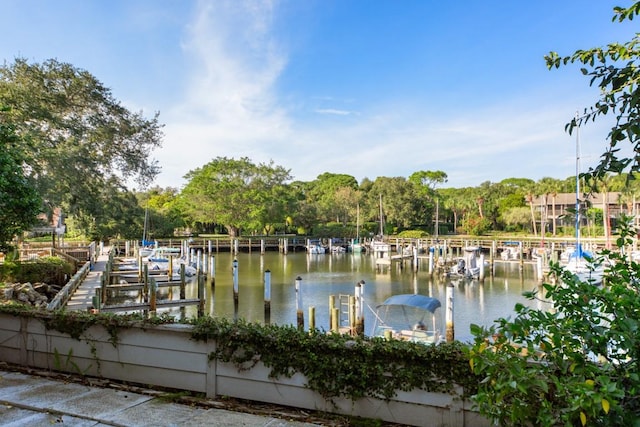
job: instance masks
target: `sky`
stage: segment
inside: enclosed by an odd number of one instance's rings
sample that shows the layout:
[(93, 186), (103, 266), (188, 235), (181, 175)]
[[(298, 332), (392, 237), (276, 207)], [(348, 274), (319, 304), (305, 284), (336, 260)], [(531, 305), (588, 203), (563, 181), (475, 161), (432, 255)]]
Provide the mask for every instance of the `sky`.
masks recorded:
[[(162, 148), (152, 152), (162, 171), (152, 185), (180, 188), (185, 184), (184, 175), (219, 157), (246, 158), (257, 164), (271, 162), (290, 170), (294, 180), (311, 181), (324, 172), (350, 175), (356, 178), (408, 177), (415, 171), (444, 171), (449, 178), (444, 187), (464, 187), (511, 178), (570, 178), (576, 171), (576, 137), (565, 133), (565, 125), (577, 113), (597, 101), (599, 92), (575, 65), (548, 71), (543, 56), (553, 50), (565, 56), (575, 51), (629, 40), (637, 30), (638, 22), (612, 23), (613, 7), (631, 5), (631, 0), (442, 1), (430, 0), (55, 0), (0, 0), (3, 35), (0, 39), (0, 59), (8, 63), (22, 57), (33, 63), (53, 58), (91, 72), (126, 107), (151, 119), (156, 111), (163, 128)], [(611, 120), (600, 120), (580, 129), (580, 171), (596, 165), (605, 148)]]

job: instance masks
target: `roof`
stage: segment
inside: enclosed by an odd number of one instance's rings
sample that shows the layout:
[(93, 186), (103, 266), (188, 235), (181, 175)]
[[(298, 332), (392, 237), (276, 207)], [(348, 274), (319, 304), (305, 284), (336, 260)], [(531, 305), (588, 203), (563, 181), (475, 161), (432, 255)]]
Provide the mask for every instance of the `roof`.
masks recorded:
[(434, 313), (436, 309), (440, 307), (441, 303), (438, 299), (418, 294), (398, 294), (390, 297), (381, 304), (376, 307), (378, 308), (384, 306), (410, 306)]

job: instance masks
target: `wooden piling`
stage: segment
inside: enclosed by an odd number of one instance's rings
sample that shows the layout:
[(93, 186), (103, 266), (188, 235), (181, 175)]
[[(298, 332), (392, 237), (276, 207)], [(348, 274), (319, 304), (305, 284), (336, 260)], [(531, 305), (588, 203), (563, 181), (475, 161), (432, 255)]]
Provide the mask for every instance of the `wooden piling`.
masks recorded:
[(334, 310), (336, 301), (336, 296), (334, 295), (330, 295), (329, 298), (329, 317), (330, 321), (329, 322), (329, 328), (332, 332), (334, 330), (333, 315)]
[(232, 270), (233, 280), (233, 296), (234, 302), (238, 302), (239, 287), (238, 282), (238, 260), (234, 258)]
[(363, 279), (356, 286), (356, 316), (355, 329), (356, 335), (360, 336), (364, 336), (365, 325), (364, 314), (364, 287), (365, 283)]
[(157, 284), (155, 279), (151, 277), (150, 282), (150, 288), (149, 305), (149, 309), (151, 312), (155, 312), (157, 307), (157, 300), (156, 302), (157, 294)]
[(264, 307), (265, 313), (270, 312), (271, 298), (271, 274), (270, 270), (266, 270), (264, 273)]
[(450, 283), (446, 289), (446, 336), (445, 338), (447, 342), (454, 342), (454, 324), (453, 317), (454, 309), (453, 305), (454, 301), (454, 285)]
[(216, 270), (215, 257), (213, 254), (210, 258), (209, 276), (211, 279), (211, 287), (215, 286), (216, 274)]
[(304, 315), (302, 309), (302, 300), (300, 288), (302, 279), (299, 275), (295, 280), (296, 302), (297, 324), (298, 329), (303, 330), (304, 328)]
[(310, 306), (309, 309), (309, 332), (311, 332), (316, 329), (315, 314), (315, 306)]
[(334, 307), (331, 311), (331, 331), (335, 333), (339, 333), (339, 317), (340, 315), (339, 310), (341, 310), (337, 307)]
[(186, 299), (186, 268), (184, 264), (180, 264), (180, 299)]
[(200, 274), (197, 275), (197, 279), (198, 291), (197, 289), (199, 302), (198, 305), (198, 317), (200, 317), (204, 315), (205, 298), (204, 291), (204, 275)]
[(350, 295), (349, 298), (348, 315), (349, 327), (349, 331), (351, 335), (355, 335), (356, 315), (356, 300), (355, 296)]

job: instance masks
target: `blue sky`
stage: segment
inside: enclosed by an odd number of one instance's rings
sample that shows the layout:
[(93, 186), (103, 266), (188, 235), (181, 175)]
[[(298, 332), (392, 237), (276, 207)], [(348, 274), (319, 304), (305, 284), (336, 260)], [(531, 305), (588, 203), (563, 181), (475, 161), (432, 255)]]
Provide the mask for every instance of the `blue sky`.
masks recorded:
[[(290, 170), (296, 180), (311, 181), (324, 172), (351, 174), (357, 179), (402, 176), (421, 170), (443, 170), (449, 177), (446, 186), (463, 187), (517, 176), (537, 180), (546, 176), (563, 179), (575, 173), (575, 138), (564, 133), (564, 126), (577, 111), (596, 101), (598, 92), (575, 66), (549, 72), (542, 57), (551, 50), (567, 55), (578, 49), (630, 40), (638, 23), (611, 23), (613, 7), (631, 1), (588, 0), (488, 1), (382, 0), (225, 0), (199, 1), (179, 0), (0, 0), (3, 18), (0, 57), (9, 63), (19, 56), (37, 63), (53, 57), (93, 73), (128, 108), (150, 117), (158, 110), (164, 127), (163, 148), (153, 153), (163, 170), (155, 185), (181, 187), (185, 174), (217, 157), (248, 157), (256, 163), (271, 161)], [(595, 165), (606, 144), (609, 121), (600, 121), (581, 130), (582, 170)]]

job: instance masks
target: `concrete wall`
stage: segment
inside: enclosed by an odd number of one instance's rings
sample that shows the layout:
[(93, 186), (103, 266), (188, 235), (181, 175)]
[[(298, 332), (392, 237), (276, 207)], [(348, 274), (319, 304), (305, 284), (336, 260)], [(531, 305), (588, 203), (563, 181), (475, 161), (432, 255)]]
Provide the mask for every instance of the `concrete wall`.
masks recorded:
[(190, 325), (166, 325), (141, 328), (119, 329), (118, 343), (114, 346), (107, 331), (101, 326), (93, 326), (84, 333), (80, 341), (57, 331), (46, 329), (39, 319), (0, 314), (0, 360), (14, 364), (93, 376), (205, 393), (208, 397), (224, 396), (375, 419), (411, 425), (450, 426), (489, 426), (489, 422), (470, 409), (470, 404), (453, 395), (420, 391), (405, 392), (399, 391), (397, 396), (389, 401), (372, 398), (366, 398), (353, 402), (347, 399), (335, 399), (332, 404), (317, 393), (305, 387), (306, 379), (298, 373), (291, 378), (270, 379), (269, 369), (260, 364), (250, 370), (240, 372), (231, 364), (208, 360), (208, 355), (215, 350), (215, 342), (202, 343), (190, 339)]

